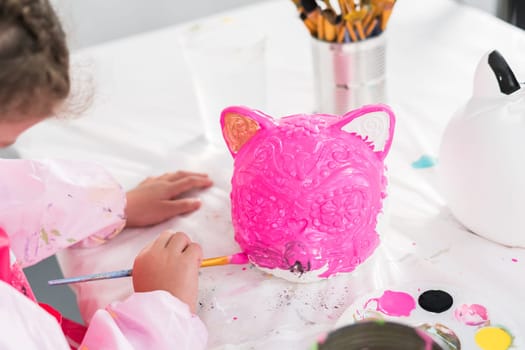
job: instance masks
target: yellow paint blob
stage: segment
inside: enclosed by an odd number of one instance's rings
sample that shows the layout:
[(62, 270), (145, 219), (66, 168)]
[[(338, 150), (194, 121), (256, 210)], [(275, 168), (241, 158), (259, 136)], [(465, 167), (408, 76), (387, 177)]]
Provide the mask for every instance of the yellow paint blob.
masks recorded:
[(508, 332), (501, 328), (495, 327), (486, 327), (481, 329), (476, 333), (475, 337), (475, 341), (478, 346), (483, 350), (507, 350), (512, 344), (512, 336)]

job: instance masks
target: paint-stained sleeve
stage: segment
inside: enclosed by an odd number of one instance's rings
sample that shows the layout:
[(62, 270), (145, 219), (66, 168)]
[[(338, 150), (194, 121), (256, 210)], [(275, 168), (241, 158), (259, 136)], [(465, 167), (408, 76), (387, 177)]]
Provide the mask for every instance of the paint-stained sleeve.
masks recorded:
[(192, 315), (188, 306), (164, 290), (144, 293), (135, 293), (123, 302), (116, 302), (103, 309), (97, 311), (91, 321), (82, 345), (78, 348), (83, 350), (102, 349), (126, 350), (137, 349), (151, 349), (162, 350), (166, 349), (193, 350), (205, 349), (207, 340), (207, 331), (201, 320), (196, 315)]
[(85, 162), (48, 160), (24, 160), (0, 159), (0, 226), (10, 237), (11, 246), (19, 263), (24, 267), (34, 264), (68, 246), (90, 246), (102, 243), (119, 233), (125, 225), (124, 211), (126, 202), (125, 192), (111, 176), (99, 166)]

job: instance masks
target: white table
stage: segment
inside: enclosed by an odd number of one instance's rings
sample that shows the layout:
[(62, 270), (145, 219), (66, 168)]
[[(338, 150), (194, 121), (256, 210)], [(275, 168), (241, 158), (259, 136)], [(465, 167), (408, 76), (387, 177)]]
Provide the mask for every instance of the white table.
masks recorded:
[[(525, 290), (525, 250), (502, 247), (468, 232), (451, 215), (437, 187), (436, 168), (414, 169), (410, 164), (424, 154), (437, 155), (441, 134), (449, 118), (470, 95), (474, 70), (480, 57), (489, 50), (498, 48), (512, 65), (518, 77), (524, 77), (525, 64), (519, 64), (525, 47), (525, 33), (489, 15), (448, 0), (399, 0), (389, 25), (387, 66), (389, 101), (397, 115), (397, 127), (393, 145), (388, 157), (389, 181), (388, 223), (381, 233), (384, 241), (374, 257), (353, 274), (314, 284), (293, 284), (265, 275), (255, 268), (228, 266), (201, 270), (199, 315), (209, 327), (209, 348), (306, 349), (322, 331), (329, 330), (348, 306), (361, 295), (376, 289), (422, 281), (438, 286), (449, 284), (470, 288), (488, 295), (506, 310), (516, 329), (525, 330), (524, 303), (521, 296)], [(69, 251), (60, 255), (59, 260), (66, 276), (129, 268), (137, 252), (164, 228), (175, 228), (186, 232), (203, 245), (205, 257), (236, 253), (229, 213), (229, 184), (232, 162), (225, 149), (208, 148), (202, 140), (197, 106), (190, 79), (176, 36), (182, 27), (172, 27), (95, 47), (76, 53), (86, 77), (95, 77), (95, 105), (82, 118), (68, 121), (50, 121), (37, 126), (20, 138), (17, 147), (23, 157), (53, 157), (92, 160), (102, 164), (128, 189), (148, 175), (179, 169), (208, 172), (217, 184), (200, 195), (204, 204), (199, 212), (172, 220), (153, 228), (128, 230), (98, 249)], [(224, 15), (241, 18), (266, 31), (269, 37), (268, 50), (269, 114), (277, 116), (313, 111), (313, 89), (309, 39), (291, 1), (271, 1), (229, 12)], [(88, 320), (95, 309), (131, 293), (131, 280), (122, 279), (75, 285), (82, 315)]]

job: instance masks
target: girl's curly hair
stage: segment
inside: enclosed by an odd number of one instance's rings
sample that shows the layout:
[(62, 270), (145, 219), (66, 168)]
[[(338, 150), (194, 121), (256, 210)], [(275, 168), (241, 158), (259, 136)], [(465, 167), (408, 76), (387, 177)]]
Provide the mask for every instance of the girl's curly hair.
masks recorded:
[(51, 114), (56, 105), (68, 96), (71, 88), (69, 69), (69, 52), (67, 46), (65, 34), (58, 18), (48, 0), (0, 0), (0, 120), (22, 120), (29, 117), (45, 117)]

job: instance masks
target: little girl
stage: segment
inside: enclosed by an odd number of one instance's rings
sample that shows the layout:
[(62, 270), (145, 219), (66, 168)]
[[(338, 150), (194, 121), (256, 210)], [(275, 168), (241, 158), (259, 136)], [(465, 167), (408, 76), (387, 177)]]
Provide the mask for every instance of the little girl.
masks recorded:
[[(195, 198), (176, 199), (179, 195), (190, 190), (209, 187), (212, 183), (207, 175), (188, 172), (171, 173), (148, 179), (126, 194), (114, 180), (99, 167), (79, 162), (58, 161), (0, 160), (0, 330), (0, 349), (131, 349), (201, 349), (205, 347), (207, 335), (204, 325), (194, 314), (197, 295), (198, 273), (202, 253), (199, 246), (182, 233), (164, 232), (138, 255), (133, 266), (133, 284), (135, 293), (127, 299), (97, 311), (87, 329), (64, 318), (51, 307), (37, 303), (21, 268), (38, 262), (59, 250), (73, 245), (80, 248), (101, 244), (118, 234), (124, 227), (155, 225), (176, 215), (197, 210), (201, 203)], [(62, 28), (48, 0), (0, 0), (0, 148), (12, 144), (23, 131), (53, 115), (59, 108), (63, 110), (65, 101), (70, 92), (69, 54)]]

